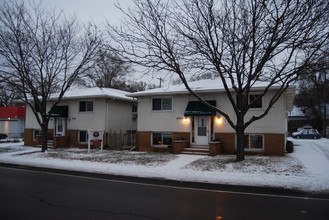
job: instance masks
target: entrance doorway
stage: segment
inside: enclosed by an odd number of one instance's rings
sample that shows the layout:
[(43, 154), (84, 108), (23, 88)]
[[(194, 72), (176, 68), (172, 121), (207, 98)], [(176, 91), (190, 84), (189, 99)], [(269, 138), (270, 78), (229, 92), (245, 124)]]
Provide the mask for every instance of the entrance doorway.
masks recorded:
[(56, 117), (55, 124), (55, 135), (58, 136), (65, 136), (66, 118), (64, 118), (58, 117), (57, 119)]
[(193, 132), (193, 128), (192, 127), (192, 132), (195, 136), (194, 135), (194, 140), (193, 144), (196, 145), (207, 145), (208, 147), (209, 137), (209, 123), (208, 116), (197, 116), (199, 117), (194, 117), (194, 127), (195, 131)]

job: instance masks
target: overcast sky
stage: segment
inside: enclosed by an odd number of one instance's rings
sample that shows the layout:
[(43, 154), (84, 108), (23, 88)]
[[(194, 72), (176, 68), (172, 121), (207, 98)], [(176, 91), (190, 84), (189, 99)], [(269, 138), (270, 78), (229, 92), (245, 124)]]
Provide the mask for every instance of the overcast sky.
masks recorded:
[[(83, 22), (87, 22), (92, 21), (96, 24), (101, 25), (106, 23), (106, 19), (112, 24), (120, 24), (120, 19), (124, 16), (120, 10), (114, 6), (118, 1), (122, 8), (126, 10), (129, 6), (133, 7), (133, 0), (41, 0), (51, 7), (55, 6), (59, 9), (63, 10), (65, 14), (75, 14), (79, 20)], [(133, 74), (132, 78), (137, 81), (144, 81), (150, 83), (159, 84), (159, 77), (163, 78), (167, 78), (169, 76), (160, 76), (156, 75), (152, 76), (143, 76), (139, 74), (139, 68), (135, 66), (134, 69), (138, 74)], [(162, 84), (166, 84), (168, 83), (167, 79), (164, 83), (163, 81)]]
[[(63, 10), (66, 15), (76, 15), (78, 19), (83, 22), (87, 22), (92, 21), (96, 24), (100, 24), (105, 23), (106, 19), (112, 24), (118, 24), (123, 16), (120, 10), (115, 7), (115, 3), (119, 2), (123, 9), (127, 9), (128, 7), (132, 5), (132, 0), (35, 0), (36, 2), (40, 1), (45, 3), (43, 4), (52, 8), (56, 7), (59, 10)], [(14, 0), (0, 0), (0, 7), (5, 2), (9, 2)]]
[[(45, 3), (45, 5), (51, 8), (55, 7), (59, 10), (63, 10), (66, 15), (76, 15), (78, 20), (84, 23), (91, 21), (98, 25), (104, 25), (106, 22), (106, 18), (110, 23), (115, 25), (120, 23), (120, 19), (124, 16), (120, 10), (114, 6), (118, 2), (124, 10), (133, 5), (133, 0), (40, 0), (40, 1)], [(159, 76), (163, 79), (166, 78), (163, 84), (167, 84), (168, 82), (167, 78), (170, 77), (167, 75), (165, 76), (161, 74), (162, 76), (157, 75), (151, 76), (143, 76), (142, 78), (140, 74), (134, 74), (133, 78), (138, 81), (141, 80), (150, 83), (159, 84)], [(13, 0), (0, 0), (0, 7), (3, 2), (9, 2)], [(134, 67), (135, 71), (138, 72), (139, 67)], [(38, 2), (39, 0), (34, 0)]]
[(92, 21), (97, 24), (105, 23), (105, 19), (108, 19), (112, 23), (119, 23), (120, 19), (122, 16), (122, 12), (113, 5), (118, 1), (123, 8), (127, 8), (132, 2), (132, 0), (120, 0), (122, 1), (114, 0), (41, 0), (51, 7), (56, 7), (63, 10), (67, 14), (75, 14), (80, 21), (85, 22)]

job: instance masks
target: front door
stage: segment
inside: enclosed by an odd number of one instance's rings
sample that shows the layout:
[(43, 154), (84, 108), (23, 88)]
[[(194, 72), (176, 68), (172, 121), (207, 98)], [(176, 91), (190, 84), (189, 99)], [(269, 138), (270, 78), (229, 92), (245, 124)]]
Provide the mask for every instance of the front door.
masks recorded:
[(195, 145), (208, 145), (209, 138), (208, 135), (208, 116), (198, 116), (200, 117), (195, 117), (196, 132), (195, 133)]
[(64, 118), (58, 117), (57, 119), (56, 117), (55, 128), (55, 135), (58, 136), (65, 136), (65, 124), (66, 118)]

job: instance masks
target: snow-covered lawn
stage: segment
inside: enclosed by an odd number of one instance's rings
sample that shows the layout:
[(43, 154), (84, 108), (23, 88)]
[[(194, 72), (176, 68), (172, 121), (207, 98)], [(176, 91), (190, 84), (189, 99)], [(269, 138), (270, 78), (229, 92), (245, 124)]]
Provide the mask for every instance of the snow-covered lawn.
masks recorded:
[(109, 174), (140, 177), (162, 178), (174, 180), (201, 182), (224, 184), (252, 186), (274, 187), (299, 190), (311, 193), (329, 193), (329, 140), (324, 138), (319, 140), (295, 140), (291, 139), (294, 143), (294, 153), (291, 153), (284, 157), (252, 156), (246, 156), (246, 160), (242, 162), (235, 162), (235, 155), (219, 155), (214, 157), (190, 155), (178, 155), (162, 153), (152, 153), (121, 151), (97, 150), (93, 150), (88, 154), (87, 149), (51, 149), (45, 153), (41, 153), (39, 148), (25, 146), (21, 143), (0, 143), (0, 162), (24, 165), (44, 167)]

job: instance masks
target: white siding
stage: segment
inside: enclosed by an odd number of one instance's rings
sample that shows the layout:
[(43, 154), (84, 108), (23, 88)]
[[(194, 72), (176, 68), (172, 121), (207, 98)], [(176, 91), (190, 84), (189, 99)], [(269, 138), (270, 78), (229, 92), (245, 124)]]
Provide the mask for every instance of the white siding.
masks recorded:
[(107, 117), (108, 122), (106, 128), (107, 132), (126, 133), (126, 130), (136, 130), (137, 128), (137, 121), (136, 119), (132, 120), (132, 103), (128, 102), (119, 101), (113, 100), (108, 100), (107, 103), (108, 112)]
[(26, 116), (25, 127), (27, 128), (36, 129), (40, 129), (40, 127), (36, 119), (34, 114), (29, 106), (27, 104), (26, 109)]
[[(67, 129), (70, 130), (80, 130), (95, 129), (99, 129), (104, 130), (106, 121), (105, 122), (106, 108), (106, 104), (105, 99), (78, 99), (80, 100), (64, 101), (59, 104), (61, 106), (69, 105), (69, 111), (67, 123)], [(93, 101), (93, 111), (91, 112), (79, 112), (79, 102), (81, 101)]]
[[(147, 97), (138, 97), (138, 131), (162, 131), (185, 132), (190, 132), (191, 129), (190, 120), (186, 123), (183, 118), (185, 110), (189, 101), (195, 101), (196, 99), (190, 95), (173, 95), (173, 111), (152, 111), (152, 98), (157, 96)], [(281, 97), (266, 116), (262, 119), (251, 124), (246, 131), (248, 133), (286, 133), (286, 105), (283, 97)], [(215, 100), (218, 107), (229, 115), (235, 123), (236, 118), (232, 107), (225, 93), (213, 93), (211, 94), (203, 94), (202, 97), (206, 100)], [(215, 132), (230, 133), (234, 131), (228, 123), (223, 118), (220, 122), (217, 117), (215, 120)], [(254, 115), (260, 115), (265, 109), (251, 109), (246, 116), (246, 121)], [(263, 106), (267, 106), (271, 92), (263, 98)]]
[[(98, 99), (86, 99), (64, 100), (60, 102), (57, 106), (69, 106), (69, 109), (67, 121), (67, 130), (78, 130), (97, 129), (106, 130), (106, 132), (113, 131), (120, 132), (120, 129), (124, 134), (126, 130), (136, 130), (137, 126), (137, 120), (132, 120), (132, 103), (116, 100)], [(33, 113), (29, 107), (27, 107), (26, 118), (26, 128), (41, 129)], [(79, 101), (93, 101), (94, 103), (92, 112), (79, 112)], [(51, 118), (49, 125), (49, 129), (54, 129), (54, 118)]]

